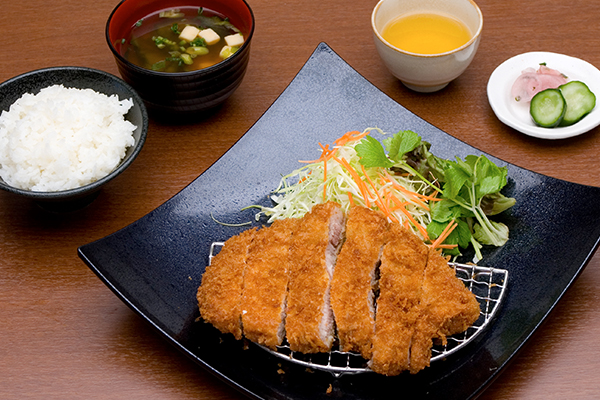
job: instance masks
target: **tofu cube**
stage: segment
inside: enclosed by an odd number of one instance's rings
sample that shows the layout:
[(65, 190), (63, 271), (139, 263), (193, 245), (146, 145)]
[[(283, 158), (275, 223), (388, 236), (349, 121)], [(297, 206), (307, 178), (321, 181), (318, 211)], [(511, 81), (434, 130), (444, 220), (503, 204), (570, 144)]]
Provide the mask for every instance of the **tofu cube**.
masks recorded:
[(236, 46), (240, 46), (244, 43), (244, 39), (243, 37), (240, 33), (236, 33), (236, 34), (226, 36), (225, 39), (227, 45), (232, 47)]
[(188, 41), (189, 42), (193, 41), (198, 35), (200, 31), (199, 29), (193, 26), (189, 25), (187, 25), (181, 32), (179, 36), (179, 39)]
[(220, 36), (213, 30), (210, 28), (202, 30), (201, 30), (198, 35), (199, 36), (204, 39), (207, 45), (211, 45), (215, 44), (220, 40)]

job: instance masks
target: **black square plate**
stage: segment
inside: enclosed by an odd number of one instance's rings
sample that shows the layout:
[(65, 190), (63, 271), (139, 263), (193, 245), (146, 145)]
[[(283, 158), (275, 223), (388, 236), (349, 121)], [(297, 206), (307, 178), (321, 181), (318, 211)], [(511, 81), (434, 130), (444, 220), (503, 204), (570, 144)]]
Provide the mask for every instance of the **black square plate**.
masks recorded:
[(206, 264), (211, 242), (224, 240), (243, 229), (218, 225), (213, 218), (230, 223), (253, 221), (254, 211), (240, 209), (251, 204), (269, 204), (269, 193), (278, 186), (281, 176), (299, 167), (297, 160), (318, 158), (318, 143), (330, 143), (347, 131), (376, 126), (391, 134), (406, 128), (415, 131), (432, 144), (432, 153), (447, 158), (483, 153), (445, 133), (413, 114), (381, 92), (356, 72), (325, 44), (321, 43), (292, 82), (268, 110), (226, 154), (181, 192), (149, 214), (114, 234), (79, 248), (79, 256), (122, 300), (164, 335), (166, 339), (205, 368), (251, 397), (262, 399), (386, 399), (390, 397), (464, 399), (478, 395), (502, 369), (537, 328), (588, 262), (599, 244), (600, 230), (600, 188), (580, 185), (551, 178), (511, 165), (488, 155), (496, 163), (507, 166), (509, 179), (505, 194), (517, 199), (516, 205), (503, 215), (502, 221), (510, 227), (511, 238), (503, 248), (486, 249), (482, 265), (507, 269), (511, 275), (507, 295), (497, 316), (488, 329), (462, 350), (417, 374), (386, 377), (371, 373), (336, 378), (327, 372), (312, 371), (284, 361), (253, 345), (249, 346), (218, 334), (210, 325), (195, 322), (198, 313), (195, 295)]

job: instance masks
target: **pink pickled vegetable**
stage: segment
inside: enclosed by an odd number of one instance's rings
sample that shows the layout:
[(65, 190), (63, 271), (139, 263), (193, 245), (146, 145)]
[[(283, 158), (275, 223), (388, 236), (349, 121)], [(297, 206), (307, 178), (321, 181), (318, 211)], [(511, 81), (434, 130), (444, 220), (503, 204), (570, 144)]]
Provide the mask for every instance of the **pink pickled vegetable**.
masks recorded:
[(516, 101), (520, 101), (529, 102), (535, 94), (546, 89), (553, 88), (557, 88), (561, 85), (567, 83), (567, 77), (559, 71), (549, 68), (545, 65), (541, 65), (537, 71), (533, 68), (528, 68), (522, 71), (521, 75), (517, 78), (512, 87), (511, 94)]

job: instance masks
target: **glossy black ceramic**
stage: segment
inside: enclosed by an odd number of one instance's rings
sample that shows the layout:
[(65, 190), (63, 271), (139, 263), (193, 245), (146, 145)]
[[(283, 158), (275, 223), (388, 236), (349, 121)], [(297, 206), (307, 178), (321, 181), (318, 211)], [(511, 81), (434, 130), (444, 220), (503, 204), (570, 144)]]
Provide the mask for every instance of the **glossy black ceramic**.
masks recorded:
[[(124, 0), (118, 4), (109, 17), (106, 27), (106, 40), (115, 58), (119, 72), (123, 79), (136, 89), (145, 102), (151, 117), (168, 121), (187, 120), (204, 117), (227, 100), (240, 85), (246, 72), (250, 56), (250, 47), (254, 30), (254, 16), (250, 7), (244, 0), (190, 0), (183, 2), (179, 0)], [(196, 71), (175, 73), (154, 71), (137, 66), (128, 61), (123, 55), (124, 51), (123, 39), (128, 40), (129, 32), (136, 22), (156, 11), (184, 6), (194, 6), (205, 7), (228, 17), (232, 23), (244, 33), (244, 44), (229, 58), (213, 66)]]
[[(414, 130), (430, 143), (434, 154), (448, 158), (483, 153), (452, 137), (413, 114), (378, 90), (342, 60), (325, 44), (320, 44), (303, 68), (272, 106), (226, 154), (182, 191), (154, 211), (122, 230), (79, 249), (79, 256), (121, 299), (144, 318), (170, 342), (200, 365), (251, 397), (259, 399), (382, 399), (395, 398), (468, 399), (477, 395), (497, 376), (545, 318), (593, 255), (600, 239), (600, 188), (584, 186), (547, 177), (509, 164), (490, 156), (498, 164), (507, 166), (509, 181), (504, 194), (517, 198), (516, 205), (500, 217), (511, 229), (511, 238), (503, 248), (486, 248), (481, 265), (509, 269), (508, 293), (495, 319), (486, 330), (465, 348), (419, 373), (388, 377), (372, 373), (336, 378), (326, 372), (308, 372), (305, 368), (277, 358), (251, 344), (247, 350), (230, 336), (221, 336), (209, 325), (196, 321), (198, 313), (195, 295), (206, 264), (211, 242), (224, 240), (243, 229), (219, 225), (215, 220), (231, 223), (253, 221), (254, 211), (240, 209), (251, 204), (269, 204), (269, 192), (277, 187), (281, 176), (301, 166), (296, 160), (317, 158), (320, 153), (318, 143), (331, 143), (345, 132), (377, 126), (390, 133), (406, 129)], [(332, 393), (325, 393), (331, 384)]]
[(125, 171), (135, 159), (141, 150), (145, 142), (148, 128), (148, 114), (141, 98), (131, 87), (118, 77), (102, 71), (84, 67), (68, 66), (64, 67), (51, 67), (28, 72), (10, 79), (0, 84), (0, 110), (9, 110), (10, 106), (24, 94), (29, 93), (36, 94), (42, 89), (49, 86), (62, 84), (66, 87), (83, 89), (88, 88), (107, 95), (117, 95), (120, 100), (127, 99), (132, 99), (134, 105), (124, 117), (137, 127), (133, 133), (135, 144), (128, 149), (124, 158), (115, 170), (103, 178), (84, 186), (68, 190), (53, 192), (42, 192), (25, 190), (9, 186), (0, 177), (0, 188), (24, 197), (32, 199), (45, 208), (55, 211), (72, 211), (88, 204), (97, 196), (101, 187)]

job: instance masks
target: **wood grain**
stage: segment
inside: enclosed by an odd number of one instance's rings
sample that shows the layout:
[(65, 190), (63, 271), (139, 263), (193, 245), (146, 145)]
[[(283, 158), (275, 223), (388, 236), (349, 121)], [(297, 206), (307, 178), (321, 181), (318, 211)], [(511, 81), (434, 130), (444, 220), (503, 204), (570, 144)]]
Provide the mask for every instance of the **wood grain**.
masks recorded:
[[(484, 15), (483, 37), (478, 53), (468, 70), (439, 94), (417, 94), (406, 89), (385, 70), (376, 53), (370, 28), (370, 14), (377, 1), (307, 0), (303, 2), (251, 0), (257, 24), (247, 76), (238, 90), (215, 115), (193, 124), (170, 126), (151, 121), (146, 146), (130, 169), (109, 184), (92, 205), (73, 214), (51, 214), (6, 192), (0, 194), (0, 398), (5, 399), (147, 399), (240, 399), (245, 398), (182, 356), (123, 304), (77, 257), (76, 247), (107, 235), (142, 217), (181, 190), (229, 149), (279, 96), (320, 42), (325, 42), (369, 81), (413, 112), (456, 137), (506, 161), (553, 177), (600, 187), (600, 129), (596, 129), (582, 136), (558, 141), (543, 141), (523, 135), (497, 121), (487, 101), (486, 83), (494, 68), (509, 57), (528, 51), (551, 51), (575, 56), (600, 66), (600, 35), (596, 34), (600, 3), (586, 1), (478, 0)], [(480, 397), (485, 400), (598, 398), (597, 368), (600, 364), (600, 306), (600, 255), (596, 255), (544, 324), (503, 373)], [(5, 3), (0, 14), (3, 48), (0, 60), (0, 82), (30, 70), (51, 66), (74, 65), (95, 68), (119, 75), (103, 35), (107, 17), (118, 2), (114, 0), (64, 0), (60, 2), (27, 0)]]

